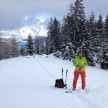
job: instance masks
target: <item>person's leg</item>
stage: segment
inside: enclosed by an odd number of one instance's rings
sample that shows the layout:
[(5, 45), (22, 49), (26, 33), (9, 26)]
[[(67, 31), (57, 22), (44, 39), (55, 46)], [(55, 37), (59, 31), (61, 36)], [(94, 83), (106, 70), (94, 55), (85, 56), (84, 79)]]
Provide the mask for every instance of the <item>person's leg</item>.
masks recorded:
[(75, 71), (74, 74), (73, 85), (73, 89), (76, 89), (76, 86), (79, 75), (79, 72)]
[(86, 78), (86, 73), (84, 72), (80, 72), (82, 83), (82, 89), (84, 90), (86, 85), (85, 76)]

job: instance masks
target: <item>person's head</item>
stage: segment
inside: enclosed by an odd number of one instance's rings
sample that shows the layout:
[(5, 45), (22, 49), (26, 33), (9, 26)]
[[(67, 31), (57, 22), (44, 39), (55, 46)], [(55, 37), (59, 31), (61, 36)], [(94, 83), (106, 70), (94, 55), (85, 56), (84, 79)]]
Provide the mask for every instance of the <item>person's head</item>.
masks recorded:
[(78, 53), (78, 56), (82, 57), (83, 55), (83, 51), (81, 49)]

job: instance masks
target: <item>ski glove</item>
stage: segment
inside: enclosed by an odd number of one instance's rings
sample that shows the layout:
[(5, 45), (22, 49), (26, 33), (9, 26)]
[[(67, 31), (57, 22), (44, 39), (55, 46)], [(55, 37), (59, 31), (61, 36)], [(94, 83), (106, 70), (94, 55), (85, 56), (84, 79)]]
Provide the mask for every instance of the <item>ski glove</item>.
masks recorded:
[(82, 66), (77, 66), (77, 70), (82, 71), (80, 70), (84, 67)]

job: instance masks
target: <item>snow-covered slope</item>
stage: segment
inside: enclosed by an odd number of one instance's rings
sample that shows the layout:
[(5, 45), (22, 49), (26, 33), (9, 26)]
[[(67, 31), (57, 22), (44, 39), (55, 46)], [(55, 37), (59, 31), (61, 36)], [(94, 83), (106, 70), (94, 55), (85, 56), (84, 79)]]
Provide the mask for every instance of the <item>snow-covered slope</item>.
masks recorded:
[[(108, 94), (108, 84), (107, 86), (108, 78), (108, 71), (107, 71), (92, 67), (87, 67), (86, 72), (87, 70), (87, 74), (86, 77), (87, 81), (86, 94), (83, 94), (79, 92), (81, 88), (81, 81), (79, 77), (77, 88), (77, 91), (70, 94), (65, 93), (65, 89), (58, 89), (54, 87), (55, 79), (57, 78), (61, 78), (61, 69), (63, 66), (64, 70), (68, 69), (68, 78), (67, 82), (68, 86), (68, 89), (72, 89), (71, 88), (73, 77), (74, 67), (70, 61), (61, 60), (56, 58), (52, 56), (48, 56), (46, 59), (46, 56), (37, 56), (39, 55), (32, 57), (22, 57), (0, 61), (0, 108), (107, 108), (108, 106), (108, 98), (107, 100)], [(64, 78), (65, 80), (65, 76), (64, 74)]]

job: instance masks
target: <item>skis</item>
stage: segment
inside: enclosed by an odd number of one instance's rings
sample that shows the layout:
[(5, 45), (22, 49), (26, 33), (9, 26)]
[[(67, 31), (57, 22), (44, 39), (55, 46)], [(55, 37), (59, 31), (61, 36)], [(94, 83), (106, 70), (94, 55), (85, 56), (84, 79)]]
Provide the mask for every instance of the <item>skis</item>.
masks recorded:
[(67, 93), (71, 93), (77, 91), (75, 88), (75, 90), (73, 89), (72, 90), (68, 90), (64, 91)]
[(65, 93), (72, 93), (74, 91), (70, 90), (72, 91), (66, 90)]
[(65, 93), (74, 93), (75, 92), (83, 94), (87, 94), (87, 90), (66, 90)]

